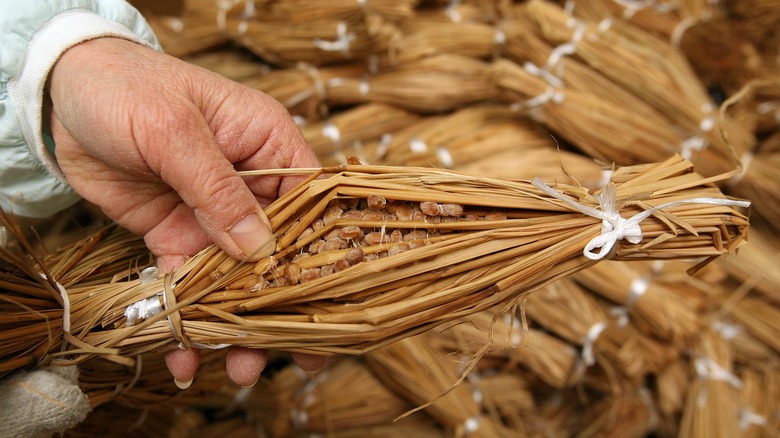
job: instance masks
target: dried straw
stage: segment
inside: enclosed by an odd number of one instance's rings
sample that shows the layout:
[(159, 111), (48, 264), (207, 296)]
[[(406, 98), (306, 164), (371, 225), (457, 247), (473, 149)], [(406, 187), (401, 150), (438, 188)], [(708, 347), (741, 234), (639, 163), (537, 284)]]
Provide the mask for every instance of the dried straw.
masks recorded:
[(178, 16), (155, 15), (147, 14), (145, 17), (154, 31), (164, 51), (169, 54), (176, 57), (184, 57), (225, 45), (229, 40), (219, 27), (218, 20), (221, 2), (213, 0), (184, 0), (184, 7)]
[(614, 303), (609, 314), (618, 318), (617, 323), (620, 327), (632, 323), (645, 334), (678, 347), (685, 341), (691, 338), (701, 327), (700, 315), (704, 308), (704, 301), (706, 297), (672, 278), (665, 279), (661, 267), (652, 262), (625, 263), (607, 262), (589, 268), (578, 273), (573, 277), (577, 282)]
[[(378, 103), (367, 103), (343, 111), (321, 122), (304, 124), (301, 129), (305, 139), (324, 164), (346, 164), (347, 156), (356, 156), (365, 159), (362, 144), (397, 131), (410, 124), (414, 123), (420, 116), (396, 107)], [(377, 163), (373, 160), (366, 162)]]
[[(276, 65), (287, 66), (302, 62), (318, 65), (331, 64), (385, 53), (395, 47), (400, 37), (400, 30), (392, 20), (376, 12), (362, 10), (359, 2), (347, 1), (318, 2), (314, 4), (307, 2), (305, 8), (297, 7), (295, 1), (269, 2), (270, 8), (254, 6), (254, 2), (237, 3), (226, 13), (224, 30), (232, 41), (250, 50), (268, 62)], [(406, 10), (410, 2), (381, 2), (373, 2), (388, 6), (390, 10)]]
[[(459, 170), (462, 165), (475, 165), (480, 161), (502, 152), (510, 151), (521, 155), (533, 149), (543, 148), (549, 153), (554, 146), (554, 141), (545, 130), (503, 105), (488, 104), (470, 106), (440, 117), (435, 116), (431, 119), (410, 125), (378, 140), (363, 145), (361, 157), (365, 157), (367, 163), (388, 165), (427, 166)], [(521, 175), (515, 174), (507, 179), (522, 179)], [(537, 175), (530, 175), (530, 179)]]
[(465, 436), (482, 437), (510, 436), (510, 432), (503, 427), (492, 418), (481, 413), (481, 398), (470, 383), (466, 382), (455, 386), (459, 378), (461, 362), (439, 354), (426, 340), (428, 334), (407, 338), (378, 350), (368, 353), (364, 358), (378, 376), (394, 391), (414, 404), (422, 405), (427, 413), (433, 417), (454, 436), (461, 437)]
[[(179, 341), (185, 345), (220, 347), (230, 345), (321, 353), (362, 353), (455, 319), (521, 298), (522, 294), (595, 263), (582, 254), (591, 239), (601, 236), (601, 220), (579, 212), (530, 183), (493, 179), (434, 169), (349, 165), (325, 170), (332, 178), (314, 179), (319, 173), (266, 208), (278, 241), (276, 254), (255, 264), (240, 264), (215, 247), (207, 248), (172, 275), (152, 281), (122, 279), (109, 283), (70, 286), (40, 277), (35, 269), (51, 272), (43, 263), (10, 273), (18, 278), (1, 296), (8, 305), (0, 318), (2, 370), (7, 371), (43, 361), (65, 364), (98, 356), (132, 367), (131, 357)], [(675, 157), (665, 162), (621, 169), (614, 174), (615, 204), (623, 217), (631, 217), (650, 207), (677, 201), (684, 204), (667, 206), (641, 221), (642, 237), (638, 244), (618, 241), (610, 257), (617, 259), (716, 257), (740, 245), (747, 229), (747, 218), (728, 206), (684, 202), (703, 197), (725, 199), (718, 189), (692, 171), (691, 163)], [(581, 188), (561, 185), (550, 194), (562, 191), (587, 206), (598, 208), (599, 200)], [(126, 315), (142, 300), (161, 309), (159, 314), (139, 313), (137, 323), (129, 326)], [(71, 328), (68, 332), (61, 306), (66, 306)], [(2, 251), (10, 265), (21, 261)], [(68, 305), (62, 304), (63, 289), (67, 292)]]
[(706, 330), (701, 333), (696, 346), (695, 354), (691, 361), (692, 375), (689, 381), (686, 398), (686, 403), (679, 429), (679, 437), (733, 437), (739, 435), (739, 389), (743, 384), (734, 373), (732, 351), (727, 342), (712, 330)]
[(275, 70), (243, 79), (242, 84), (262, 91), (284, 104), (293, 115), (299, 116), (311, 121), (321, 119), (329, 114), (327, 89), (325, 85), (328, 81), (346, 76), (351, 77), (361, 77), (367, 74), (367, 67), (361, 63), (348, 63), (348, 64), (318, 68), (310, 64), (300, 64), (294, 67)]
[(331, 433), (337, 431), (391, 424), (393, 420), (409, 409), (410, 405), (390, 391), (368, 369), (365, 364), (353, 358), (339, 358), (329, 362), (324, 369), (315, 375), (308, 374), (294, 365), (290, 365), (273, 375), (270, 381), (265, 381), (258, 387), (253, 389), (246, 398), (246, 412), (253, 417), (258, 418), (272, 436), (289, 436), (295, 433)]
[(420, 113), (432, 113), (450, 111), (467, 105), (490, 100), (495, 97), (495, 89), (488, 79), (487, 72), (487, 65), (482, 61), (463, 56), (442, 54), (398, 65), (391, 69), (386, 69), (375, 75), (364, 78), (345, 77), (331, 80), (326, 83), (327, 94), (332, 104), (352, 104), (370, 102), (378, 102), (396, 106)]
[[(751, 133), (736, 123), (727, 114), (717, 114), (715, 106), (701, 81), (695, 74), (685, 58), (668, 43), (638, 29), (634, 30), (629, 38), (588, 22), (577, 22), (571, 27), (573, 17), (560, 7), (546, 2), (533, 0), (525, 4), (521, 9), (543, 38), (559, 48), (571, 46), (572, 56), (576, 57), (657, 109), (680, 128), (687, 136), (685, 142), (671, 143), (680, 146), (683, 153), (692, 153), (691, 149), (701, 151), (697, 155), (701, 172), (707, 175), (723, 173), (734, 168), (733, 150), (739, 156), (751, 147), (754, 141)], [(723, 132), (727, 132), (728, 140), (723, 139)]]

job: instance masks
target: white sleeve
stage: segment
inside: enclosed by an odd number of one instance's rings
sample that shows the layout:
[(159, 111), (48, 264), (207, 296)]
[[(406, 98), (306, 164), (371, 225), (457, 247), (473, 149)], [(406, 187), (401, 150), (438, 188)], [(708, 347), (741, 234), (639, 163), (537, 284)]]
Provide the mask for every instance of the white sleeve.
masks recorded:
[(122, 38), (160, 50), (159, 44), (151, 28), (138, 11), (123, 0), (26, 0), (22, 2), (0, 2), (0, 208), (21, 216), (43, 217), (58, 212), (80, 199), (66, 182), (54, 158), (52, 142), (44, 142), (42, 130), (42, 110), (45, 84), (50, 70), (65, 50), (81, 42), (96, 38), (109, 36)]

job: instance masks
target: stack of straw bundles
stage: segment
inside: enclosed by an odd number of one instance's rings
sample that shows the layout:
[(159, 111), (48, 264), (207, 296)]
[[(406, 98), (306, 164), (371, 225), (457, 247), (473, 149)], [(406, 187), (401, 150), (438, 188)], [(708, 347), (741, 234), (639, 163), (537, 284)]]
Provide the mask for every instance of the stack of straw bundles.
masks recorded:
[[(735, 249), (744, 239), (748, 225), (746, 217), (733, 208), (748, 203), (727, 199), (711, 182), (692, 171), (691, 163), (677, 156), (660, 163), (618, 169), (604, 192), (595, 195), (580, 187), (495, 179), (427, 168), (352, 165), (318, 170), (308, 180), (270, 205), (266, 210), (278, 240), (276, 253), (255, 264), (240, 264), (215, 247), (207, 248), (174, 273), (158, 278), (120, 277), (101, 283), (87, 274), (116, 263), (101, 257), (84, 266), (84, 253), (101, 254), (128, 262), (126, 245), (102, 247), (99, 239), (63, 251), (70, 256), (55, 255), (51, 266), (38, 257), (36, 265), (3, 249), (7, 265), (22, 266), (4, 271), (1, 364), (3, 373), (39, 362), (75, 363), (97, 356), (134, 367), (132, 357), (174, 343), (215, 348), (231, 345), (325, 354), (366, 352), (449, 321), (499, 305), (512, 305), (525, 293), (591, 265), (607, 256), (617, 260), (696, 258), (711, 259)], [(109, 242), (122, 242), (123, 237), (108, 232)]]
[(383, 0), (367, 2), (345, 1), (313, 2), (293, 1), (288, 0), (257, 3), (253, 1), (237, 2), (226, 12), (224, 30), (230, 38), (268, 61), (278, 65), (292, 65), (302, 62), (319, 65), (336, 63), (352, 59), (360, 59), (393, 49), (400, 37), (400, 31), (395, 21), (412, 14), (416, 0), (392, 1)]

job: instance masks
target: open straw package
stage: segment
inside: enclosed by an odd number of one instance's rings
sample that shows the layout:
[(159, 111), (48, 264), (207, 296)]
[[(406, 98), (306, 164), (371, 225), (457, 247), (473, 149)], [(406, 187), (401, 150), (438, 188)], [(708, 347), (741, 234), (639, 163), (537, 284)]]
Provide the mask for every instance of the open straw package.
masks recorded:
[[(235, 261), (215, 246), (204, 249), (173, 273), (161, 274), (142, 240), (81, 205), (42, 225), (3, 213), (0, 258), (0, 380), (40, 368), (71, 370), (91, 411), (66, 437), (116, 436), (421, 437), (768, 437), (780, 434), (780, 210), (780, 37), (780, 8), (771, 2), (506, 1), (380, 0), (350, 1), (250, 0), (185, 0), (178, 9), (159, 12), (138, 2), (167, 52), (271, 95), (287, 107), (324, 166), (272, 172), (299, 175), (303, 182), (265, 208), (278, 242), (273, 255), (252, 263)], [(229, 345), (272, 350), (268, 367), (254, 388), (239, 388), (226, 377), (224, 355)], [(163, 352), (176, 346), (201, 349), (201, 368), (189, 389), (178, 389), (164, 363)], [(289, 360), (288, 351), (328, 356), (322, 371), (309, 375)]]

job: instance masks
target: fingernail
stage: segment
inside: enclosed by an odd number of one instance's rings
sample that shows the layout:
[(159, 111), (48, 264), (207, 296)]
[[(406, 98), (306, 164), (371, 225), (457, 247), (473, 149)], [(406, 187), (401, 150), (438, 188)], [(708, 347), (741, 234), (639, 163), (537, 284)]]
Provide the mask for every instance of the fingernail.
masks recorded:
[(276, 244), (276, 240), (271, 231), (270, 225), (264, 217), (261, 219), (260, 214), (254, 213), (246, 216), (237, 222), (228, 232), (229, 235), (246, 256), (254, 260), (264, 257), (270, 256), (275, 250)]
[(174, 378), (174, 382), (178, 388), (183, 390), (189, 388), (192, 384), (193, 383), (193, 379), (183, 382), (178, 380)]
[(253, 383), (246, 385), (239, 385), (243, 388), (247, 389), (252, 388), (256, 385), (259, 380), (259, 375), (258, 377)]

